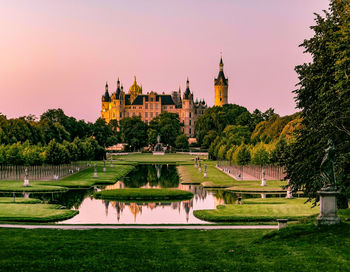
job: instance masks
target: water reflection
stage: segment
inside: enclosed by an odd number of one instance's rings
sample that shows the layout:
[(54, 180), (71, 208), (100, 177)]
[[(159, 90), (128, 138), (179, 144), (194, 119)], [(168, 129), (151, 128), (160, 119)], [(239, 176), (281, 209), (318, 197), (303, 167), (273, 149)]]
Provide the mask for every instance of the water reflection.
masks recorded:
[[(58, 223), (81, 224), (164, 224), (208, 223), (198, 219), (193, 216), (193, 211), (201, 209), (215, 209), (217, 205), (230, 204), (237, 203), (238, 199), (242, 199), (255, 197), (259, 198), (264, 197), (285, 197), (285, 194), (267, 194), (263, 196), (260, 194), (236, 194), (228, 191), (220, 190), (209, 190), (197, 185), (184, 185), (180, 184), (175, 165), (139, 165), (125, 177), (112, 185), (104, 186), (98, 186), (89, 190), (72, 190), (62, 193), (30, 193), (29, 197), (41, 199), (44, 203), (51, 203), (63, 205), (67, 208), (79, 210), (79, 214), (68, 220)], [(166, 202), (167, 201), (155, 202), (130, 202), (110, 201), (92, 198), (94, 190), (107, 190), (129, 188), (141, 188), (176, 188), (192, 192), (194, 196), (191, 200)], [(23, 196), (23, 194), (15, 194), (18, 196)]]

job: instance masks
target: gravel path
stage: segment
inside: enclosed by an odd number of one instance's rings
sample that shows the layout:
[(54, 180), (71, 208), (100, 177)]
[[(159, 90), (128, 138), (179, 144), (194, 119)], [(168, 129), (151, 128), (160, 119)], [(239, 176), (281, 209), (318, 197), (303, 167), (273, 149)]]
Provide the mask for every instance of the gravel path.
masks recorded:
[(247, 229), (278, 229), (278, 226), (274, 225), (246, 225), (240, 226), (236, 225), (220, 226), (210, 226), (202, 225), (188, 226), (184, 225), (174, 226), (161, 226), (139, 225), (96, 225), (92, 226), (88, 225), (27, 225), (5, 224), (0, 224), (0, 228), (13, 228), (36, 229), (52, 229), (75, 230), (79, 230), (102, 229), (187, 229), (191, 230), (196, 229), (205, 230), (234, 229), (238, 230)]

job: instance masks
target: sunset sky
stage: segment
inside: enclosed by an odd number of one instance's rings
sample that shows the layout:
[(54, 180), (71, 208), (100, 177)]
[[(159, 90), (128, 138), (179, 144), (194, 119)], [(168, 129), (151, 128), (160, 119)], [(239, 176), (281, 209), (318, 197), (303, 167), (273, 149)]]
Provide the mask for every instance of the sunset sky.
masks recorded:
[(223, 51), (224, 71), (229, 80), (229, 102), (245, 106), (251, 111), (257, 108), (263, 111), (272, 106), (281, 116), (296, 112), (292, 91), (298, 81), (294, 67), (310, 60), (310, 56), (303, 54), (303, 49), (297, 45), (314, 34), (308, 27), (314, 24), (314, 12), (319, 13), (328, 8), (329, 0), (141, 0), (137, 1), (105, 0), (0, 0), (0, 112), (10, 118), (31, 114), (39, 115), (49, 108), (62, 108), (66, 114), (93, 122), (100, 116), (101, 98), (107, 80), (111, 91), (115, 91), (118, 76), (128, 91), (135, 75), (144, 92), (152, 91), (169, 93), (178, 89), (180, 85), (183, 90), (188, 75), (194, 97), (203, 98), (211, 107), (214, 102), (214, 78), (218, 73), (220, 55)]

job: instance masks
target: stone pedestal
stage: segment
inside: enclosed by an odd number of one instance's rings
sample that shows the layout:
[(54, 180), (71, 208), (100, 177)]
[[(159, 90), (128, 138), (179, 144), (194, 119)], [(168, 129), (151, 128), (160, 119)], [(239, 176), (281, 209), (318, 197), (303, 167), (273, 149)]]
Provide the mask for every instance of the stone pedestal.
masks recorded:
[(29, 181), (29, 179), (24, 179), (24, 185), (22, 186), (29, 187), (30, 186)]
[(103, 170), (103, 172), (106, 172), (106, 167), (104, 167)]
[(285, 196), (286, 199), (290, 199), (294, 198), (292, 193), (289, 187), (287, 190), (286, 198)]
[(329, 225), (338, 224), (340, 223), (340, 219), (337, 214), (337, 196), (338, 192), (334, 190), (332, 190), (322, 189), (322, 190), (318, 192), (320, 196), (320, 214), (317, 218), (317, 224), (320, 225)]
[(205, 170), (203, 177), (206, 178), (207, 176), (207, 172)]
[(278, 225), (278, 229), (284, 228), (288, 227), (287, 226), (288, 219), (277, 219)]
[(261, 182), (261, 186), (266, 186), (266, 179), (264, 178), (262, 178)]

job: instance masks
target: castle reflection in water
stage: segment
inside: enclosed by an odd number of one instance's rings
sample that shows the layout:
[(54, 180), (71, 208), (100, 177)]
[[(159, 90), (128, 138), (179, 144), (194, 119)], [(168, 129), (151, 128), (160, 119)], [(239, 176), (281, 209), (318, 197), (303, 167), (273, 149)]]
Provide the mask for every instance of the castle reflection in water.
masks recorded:
[[(195, 196), (190, 200), (171, 202), (148, 202), (140, 203), (126, 202), (122, 202), (102, 200), (102, 202), (105, 206), (105, 212), (107, 217), (110, 206), (111, 206), (116, 210), (117, 214), (118, 223), (122, 215), (125, 208), (128, 207), (131, 214), (133, 215), (134, 221), (136, 224), (137, 216), (142, 214), (143, 209), (153, 210), (159, 207), (163, 207), (167, 206), (174, 210), (178, 210), (180, 215), (180, 210), (183, 209), (186, 215), (186, 221), (188, 222), (191, 208), (193, 209), (193, 201), (204, 201), (207, 196), (208, 192), (201, 186), (187, 185), (179, 184), (177, 188), (181, 190), (191, 191)], [(119, 181), (113, 185), (106, 186), (104, 190), (122, 189), (126, 187), (123, 181)], [(224, 204), (225, 200), (221, 197), (217, 197), (214, 195), (215, 202), (215, 206), (220, 204)], [(139, 188), (163, 188), (160, 186), (151, 186), (148, 182), (147, 184)]]

